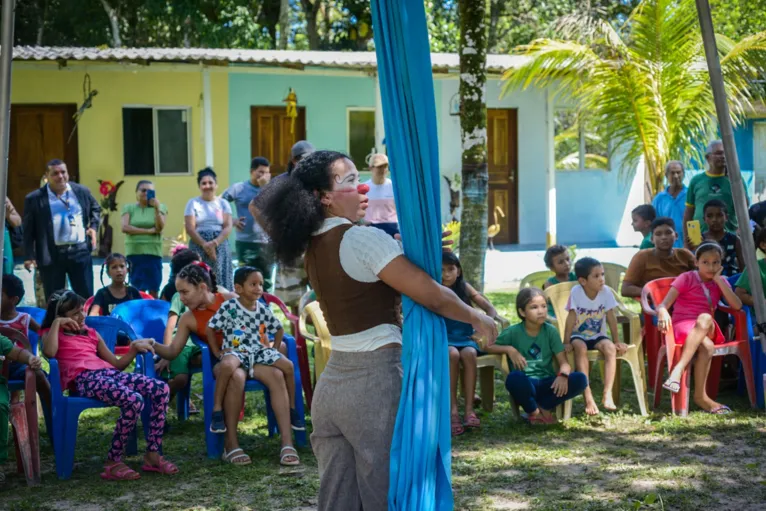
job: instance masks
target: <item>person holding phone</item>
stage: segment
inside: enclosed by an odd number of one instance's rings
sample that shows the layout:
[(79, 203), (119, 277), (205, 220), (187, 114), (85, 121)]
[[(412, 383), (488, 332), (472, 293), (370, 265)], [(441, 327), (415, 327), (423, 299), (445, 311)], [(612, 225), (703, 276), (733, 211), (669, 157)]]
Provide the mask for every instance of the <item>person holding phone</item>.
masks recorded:
[(125, 205), (122, 210), (122, 232), (126, 234), (125, 249), (129, 265), (131, 285), (141, 291), (146, 292), (157, 298), (162, 280), (162, 231), (165, 225), (167, 210), (166, 206), (158, 201), (153, 183), (147, 180), (140, 180), (136, 187), (136, 203)]

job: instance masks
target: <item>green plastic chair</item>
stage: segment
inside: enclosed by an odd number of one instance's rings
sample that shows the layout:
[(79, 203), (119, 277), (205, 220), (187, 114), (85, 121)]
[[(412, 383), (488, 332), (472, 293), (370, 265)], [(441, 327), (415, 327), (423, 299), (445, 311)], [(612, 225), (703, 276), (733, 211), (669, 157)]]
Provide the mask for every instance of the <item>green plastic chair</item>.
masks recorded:
[(543, 285), (548, 278), (554, 276), (554, 272), (547, 270), (539, 271), (529, 274), (523, 278), (520, 285), (520, 289), (531, 287), (536, 287), (542, 289)]

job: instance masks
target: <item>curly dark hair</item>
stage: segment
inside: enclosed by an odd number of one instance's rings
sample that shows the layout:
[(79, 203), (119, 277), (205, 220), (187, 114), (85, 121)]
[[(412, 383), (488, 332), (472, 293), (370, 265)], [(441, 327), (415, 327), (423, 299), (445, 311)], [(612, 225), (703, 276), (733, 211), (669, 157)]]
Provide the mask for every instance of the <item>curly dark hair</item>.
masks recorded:
[(177, 276), (177, 279), (183, 279), (198, 288), (203, 282), (208, 288), (213, 293), (217, 292), (217, 284), (215, 274), (205, 263), (199, 262), (194, 262), (181, 269)]
[(293, 172), (286, 176), (280, 176), (266, 185), (255, 200), (255, 206), (259, 212), (257, 220), (270, 237), (277, 257), (281, 263), (291, 264), (305, 252), (313, 232), (320, 228), (325, 217), (321, 201), (321, 193), (332, 189), (330, 169), (333, 163), (348, 156), (340, 152), (323, 150), (314, 152), (301, 160)]

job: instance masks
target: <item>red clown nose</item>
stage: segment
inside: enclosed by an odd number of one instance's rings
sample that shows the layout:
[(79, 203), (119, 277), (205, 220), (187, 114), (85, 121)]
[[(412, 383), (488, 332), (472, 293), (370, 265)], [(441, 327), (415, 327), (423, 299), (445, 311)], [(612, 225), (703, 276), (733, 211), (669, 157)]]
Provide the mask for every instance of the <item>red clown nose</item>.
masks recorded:
[(366, 193), (368, 193), (370, 189), (369, 185), (365, 184), (360, 184), (357, 186), (357, 190), (359, 194), (366, 195)]

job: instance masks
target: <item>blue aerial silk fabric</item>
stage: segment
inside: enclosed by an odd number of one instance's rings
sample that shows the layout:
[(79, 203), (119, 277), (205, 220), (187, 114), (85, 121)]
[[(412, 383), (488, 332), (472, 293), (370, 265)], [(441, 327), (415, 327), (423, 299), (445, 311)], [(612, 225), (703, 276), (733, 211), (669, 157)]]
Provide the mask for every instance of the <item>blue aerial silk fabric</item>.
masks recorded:
[[(393, 178), (395, 200), (405, 255), (437, 281), (441, 276), (441, 216), (436, 115), (429, 41), (423, 0), (373, 0), (371, 6), (386, 137)], [(391, 450), (390, 487), (388, 501), (390, 510), (428, 511), (453, 509), (453, 499), (450, 478), (451, 439), (449, 421), (449, 380), (447, 338), (443, 319), (405, 297), (403, 301), (403, 385)]]

